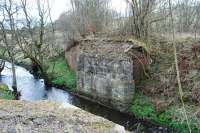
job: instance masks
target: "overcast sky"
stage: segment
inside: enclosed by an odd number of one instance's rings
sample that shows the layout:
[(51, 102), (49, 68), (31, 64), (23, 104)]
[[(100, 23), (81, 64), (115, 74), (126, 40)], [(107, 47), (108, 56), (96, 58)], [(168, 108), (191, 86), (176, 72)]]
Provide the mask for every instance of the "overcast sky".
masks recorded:
[[(51, 14), (53, 19), (54, 20), (58, 19), (58, 18), (62, 12), (66, 11), (70, 9), (70, 0), (48, 0), (51, 2), (52, 8)], [(111, 0), (112, 7), (110, 8), (114, 8), (113, 9), (119, 12), (125, 12), (126, 7), (126, 3), (124, 1), (126, 0)]]
[[(70, 0), (41, 0), (39, 1), (43, 1), (42, 4), (45, 1), (45, 5), (47, 6), (47, 1), (49, 1), (49, 4), (51, 8), (51, 16), (53, 20), (54, 21), (58, 19), (61, 14), (62, 13), (70, 10), (71, 8)], [(120, 13), (125, 13), (125, 12), (127, 5), (125, 1), (126, 0), (111, 0), (111, 8), (115, 10), (119, 13), (122, 12)], [(27, 0), (27, 8), (29, 9), (28, 14), (33, 17), (38, 16), (38, 11), (36, 10), (37, 6), (37, 0)], [(15, 15), (17, 15), (17, 18), (22, 18), (20, 17), (24, 15), (20, 15), (24, 13), (21, 12)], [(20, 1), (22, 0), (14, 0), (15, 2), (20, 4), (21, 3)], [(0, 14), (0, 21), (3, 17), (3, 14)], [(1, 3), (1, 0), (0, 1)]]

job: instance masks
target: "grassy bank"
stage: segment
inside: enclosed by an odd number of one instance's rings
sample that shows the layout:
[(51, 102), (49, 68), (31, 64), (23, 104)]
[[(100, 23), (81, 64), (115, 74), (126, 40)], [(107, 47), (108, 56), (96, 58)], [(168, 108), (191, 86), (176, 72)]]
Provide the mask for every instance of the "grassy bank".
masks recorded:
[[(187, 124), (183, 114), (183, 107), (182, 109), (181, 105), (172, 105), (165, 107), (159, 107), (162, 109), (158, 112), (156, 107), (152, 103), (148, 97), (137, 91), (134, 97), (134, 99), (130, 110), (137, 118), (146, 119), (147, 119), (156, 123), (162, 126), (166, 126), (171, 128), (181, 133), (187, 133), (189, 132)], [(200, 129), (198, 129), (198, 120), (193, 117), (189, 117), (190, 126), (192, 131), (192, 133), (199, 133), (200, 131)], [(194, 110), (195, 110), (195, 106), (189, 105), (185, 106), (187, 107), (186, 109), (191, 111)]]
[(9, 90), (8, 86), (2, 83), (0, 83), (0, 99), (4, 99), (11, 100), (15, 98), (11, 91)]
[(48, 61), (48, 67), (49, 65), (48, 74), (49, 75), (51, 76), (51, 81), (54, 85), (58, 86), (62, 86), (67, 88), (73, 90), (76, 88), (76, 81), (75, 72), (72, 71), (67, 64), (65, 59), (63, 58), (65, 57), (61, 57), (53, 59), (52, 59)]

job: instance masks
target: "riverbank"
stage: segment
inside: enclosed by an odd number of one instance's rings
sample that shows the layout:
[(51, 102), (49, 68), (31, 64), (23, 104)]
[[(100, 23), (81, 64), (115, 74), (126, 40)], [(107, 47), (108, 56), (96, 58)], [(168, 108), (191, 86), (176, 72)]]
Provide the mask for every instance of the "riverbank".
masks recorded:
[(60, 87), (62, 86), (66, 88), (68, 88), (72, 90), (74, 90), (76, 87), (76, 79), (75, 72), (71, 71), (64, 58), (65, 57), (59, 57), (57, 58), (53, 58), (48, 61), (47, 62), (47, 63), (49, 67), (47, 72), (50, 77), (51, 81), (54, 86), (60, 86)]
[[(144, 95), (140, 92), (137, 92), (134, 99), (130, 109), (130, 112), (134, 114), (137, 118), (146, 119), (151, 121), (162, 126), (166, 126), (174, 130), (174, 132), (187, 133), (189, 132), (187, 123), (186, 122), (184, 117), (183, 116), (183, 109), (181, 105), (168, 105), (160, 107), (161, 111), (157, 110), (159, 108), (156, 108), (150, 99), (150, 98)], [(192, 133), (199, 133), (200, 131), (200, 130), (197, 123), (197, 119), (190, 119), (190, 127), (192, 131)], [(186, 109), (187, 111), (190, 110), (188, 105), (185, 106), (187, 107)], [(194, 108), (191, 108), (191, 111), (194, 111)]]
[(11, 91), (9, 89), (7, 85), (2, 83), (0, 83), (0, 99), (14, 100), (13, 99), (15, 98)]
[[(138, 119), (137, 121), (140, 123), (139, 121), (143, 121), (143, 123), (145, 123), (149, 125), (148, 127), (156, 127), (151, 131), (159, 130), (159, 128), (163, 131), (166, 129), (162, 127), (170, 127), (181, 132), (188, 132), (187, 127), (185, 124), (181, 124), (177, 121), (173, 121), (174, 113), (175, 109), (175, 107), (173, 111), (168, 108), (161, 112), (157, 112), (155, 107), (153, 106), (152, 101), (150, 101), (148, 97), (142, 94), (141, 92), (137, 91), (135, 95), (134, 94), (135, 99), (133, 99), (133, 102), (131, 106), (129, 114), (134, 114)], [(51, 72), (51, 77), (53, 75), (52, 81), (53, 85), (66, 90), (74, 95), (76, 95), (85, 99), (92, 100), (89, 98), (91, 97), (86, 94), (81, 94), (77, 92), (75, 88), (69, 88), (75, 86), (76, 86), (75, 74), (69, 68), (63, 57), (60, 57), (55, 59), (51, 59), (49, 64), (50, 66), (48, 71)], [(141, 126), (144, 124), (139, 124), (138, 128), (139, 127), (142, 132), (146, 127)], [(193, 129), (193, 133), (198, 132), (194, 127)], [(54, 67), (54, 72), (53, 74), (52, 72), (53, 65)], [(75, 79), (71, 81), (71, 77)], [(54, 82), (56, 81), (63, 81), (61, 82)], [(170, 132), (169, 131), (168, 128), (166, 131)], [(97, 101), (92, 101), (95, 102)]]
[[(55, 65), (54, 68), (55, 73), (53, 74), (55, 78), (56, 79), (52, 79), (53, 86), (58, 86), (59, 88), (66, 89), (72, 93), (76, 95), (85, 99), (91, 100), (92, 98), (90, 95), (86, 94), (81, 94), (78, 92), (77, 92), (75, 88), (70, 88), (70, 86), (75, 86), (75, 81), (70, 80), (71, 74), (74, 72), (69, 72), (70, 70), (64, 58), (60, 57), (59, 59), (51, 60), (50, 65), (49, 63), (51, 69), (53, 67), (53, 63), (51, 62), (56, 62), (54, 63), (58, 65)], [(149, 121), (149, 122), (150, 124), (152, 120), (155, 125), (153, 126), (157, 125), (162, 124), (162, 126), (169, 126), (169, 123), (162, 123), (158, 121), (153, 121), (155, 120), (159, 120), (161, 121), (162, 118), (158, 118), (156, 112), (150, 111), (149, 109), (149, 105), (151, 104), (148, 100), (144, 101), (148, 103), (144, 105), (142, 102), (139, 102), (140, 100), (143, 101), (145, 100), (141, 98), (145, 96), (138, 92), (134, 95), (139, 95), (133, 100), (133, 104), (132, 104), (130, 109), (129, 112), (125, 112), (127, 113), (135, 115), (138, 119), (139, 117), (138, 121), (142, 121), (141, 120), (145, 121)], [(156, 119), (151, 119), (153, 118), (148, 116), (150, 115), (154, 115), (155, 116), (154, 118)], [(104, 104), (100, 103), (98, 103), (104, 106), (105, 106)], [(143, 127), (141, 125), (141, 132)], [(73, 75), (73, 79), (75, 76), (76, 75)], [(56, 81), (61, 81), (59, 82), (54, 82)], [(154, 110), (153, 106), (152, 109), (153, 110)], [(64, 73), (65, 71), (66, 73), (66, 74)], [(74, 85), (71, 84), (74, 83)], [(93, 101), (96, 102), (98, 101)]]
[[(147, 121), (151, 121), (157, 125), (159, 125), (169, 127), (173, 129), (178, 132), (185, 133), (189, 132), (188, 131), (187, 124), (183, 120), (182, 124), (179, 120), (182, 116), (181, 112), (178, 112), (181, 107), (179, 106), (181, 105), (173, 105), (164, 107), (160, 107), (163, 108), (159, 111), (155, 109), (157, 108), (152, 104), (152, 102), (149, 97), (146, 96), (139, 91), (136, 91), (132, 104), (128, 113), (133, 114), (139, 119), (142, 119)], [(65, 61), (64, 58), (60, 58), (55, 60), (56, 65), (54, 67), (54, 71), (56, 72), (54, 75), (55, 78), (53, 79), (52, 80), (53, 85), (61, 87), (64, 89), (68, 88), (69, 89), (71, 93), (90, 99), (90, 95), (89, 97), (86, 93), (81, 95), (80, 94), (76, 92), (75, 88), (70, 88), (70, 86), (76, 86), (75, 75), (72, 74), (74, 73), (69, 71), (71, 71)], [(200, 130), (198, 129), (196, 124), (191, 123), (192, 132), (194, 133), (198, 133)], [(51, 63), (48, 65), (53, 65), (54, 60), (51, 60)], [(73, 77), (73, 80), (70, 79), (70, 77)], [(141, 129), (144, 127), (140, 127)], [(53, 66), (49, 67), (52, 68)], [(66, 75), (64, 74), (67, 73)]]
[[(156, 51), (161, 51), (161, 53), (153, 52), (151, 53), (154, 61), (150, 67), (151, 79), (146, 79), (142, 80), (140, 84), (143, 87), (136, 85), (136, 91), (132, 104), (130, 108), (129, 113), (134, 114), (138, 118), (150, 121), (158, 125), (166, 126), (171, 128), (179, 132), (184, 133), (189, 133), (188, 129), (184, 115), (183, 111), (183, 107), (180, 105), (180, 101), (175, 83), (172, 83), (172, 81), (177, 81), (171, 76), (170, 76), (169, 72), (174, 73), (173, 67), (173, 58), (170, 53), (172, 52), (165, 47), (171, 47), (171, 44), (167, 42), (163, 42), (163, 45), (156, 48), (151, 49), (160, 49)], [(64, 58), (65, 57), (57, 57), (47, 61), (49, 68), (48, 73), (51, 78), (52, 85), (60, 88), (69, 90), (72, 94), (78, 95), (85, 98), (91, 97), (87, 94), (80, 94), (76, 92), (76, 81), (75, 72), (71, 71)], [(188, 95), (184, 95), (185, 106), (187, 114), (189, 119), (189, 123), (193, 133), (197, 133), (200, 132), (198, 128), (200, 121), (199, 116), (200, 112), (197, 104), (192, 100), (189, 92)], [(19, 61), (19, 64), (28, 64), (23, 61)], [(192, 71), (192, 75), (199, 72)], [(187, 92), (187, 87), (184, 86), (185, 92)], [(165, 53), (166, 50), (168, 50), (168, 54)], [(139, 126), (142, 130), (143, 126)], [(185, 43), (184, 41), (180, 44)], [(191, 44), (188, 46), (192, 46)], [(161, 44), (161, 42), (158, 43)], [(182, 84), (187, 85), (188, 84)]]

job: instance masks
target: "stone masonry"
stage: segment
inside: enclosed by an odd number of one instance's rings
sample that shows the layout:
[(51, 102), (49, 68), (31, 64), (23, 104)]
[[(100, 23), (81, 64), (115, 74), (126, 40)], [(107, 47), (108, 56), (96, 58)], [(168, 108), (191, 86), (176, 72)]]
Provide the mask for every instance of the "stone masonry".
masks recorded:
[[(129, 51), (133, 52), (133, 45), (126, 42), (116, 42), (101, 40), (81, 40), (78, 45), (72, 48), (66, 52), (67, 57), (69, 65), (76, 71), (77, 81), (77, 91), (86, 96), (100, 103), (110, 107), (114, 108), (123, 112), (127, 111), (130, 106), (133, 99), (135, 87), (135, 78), (133, 77), (138, 77), (135, 70), (140, 71), (136, 68), (143, 68), (137, 65), (138, 64), (137, 60), (128, 54)], [(69, 61), (68, 55), (77, 55), (73, 57), (77, 60), (75, 61)], [(75, 49), (77, 50), (76, 54), (69, 54)], [(134, 54), (139, 53), (137, 50)], [(70, 59), (74, 59), (71, 56)]]
[(82, 92), (90, 94), (95, 98), (103, 102), (108, 103), (112, 105), (116, 108), (123, 111), (127, 109), (127, 103), (128, 105), (132, 101), (134, 89), (133, 74), (133, 69), (132, 62), (133, 61), (129, 60), (107, 59), (102, 57), (92, 57), (81, 54), (77, 60), (77, 82), (78, 90)]

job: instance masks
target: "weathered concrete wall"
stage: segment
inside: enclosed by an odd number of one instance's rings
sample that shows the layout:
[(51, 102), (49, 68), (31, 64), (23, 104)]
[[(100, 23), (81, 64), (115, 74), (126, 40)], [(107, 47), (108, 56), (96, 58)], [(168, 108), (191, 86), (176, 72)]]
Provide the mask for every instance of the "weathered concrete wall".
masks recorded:
[(126, 111), (131, 102), (132, 102), (134, 90), (133, 71), (133, 64), (132, 60), (124, 59), (125, 60), (114, 58), (115, 59), (111, 59), (104, 57), (99, 57), (101, 56), (96, 57), (84, 55), (85, 54), (80, 54), (77, 59), (77, 89), (82, 92), (92, 96), (99, 101), (103, 102), (105, 104), (111, 105), (115, 108), (121, 111)]

